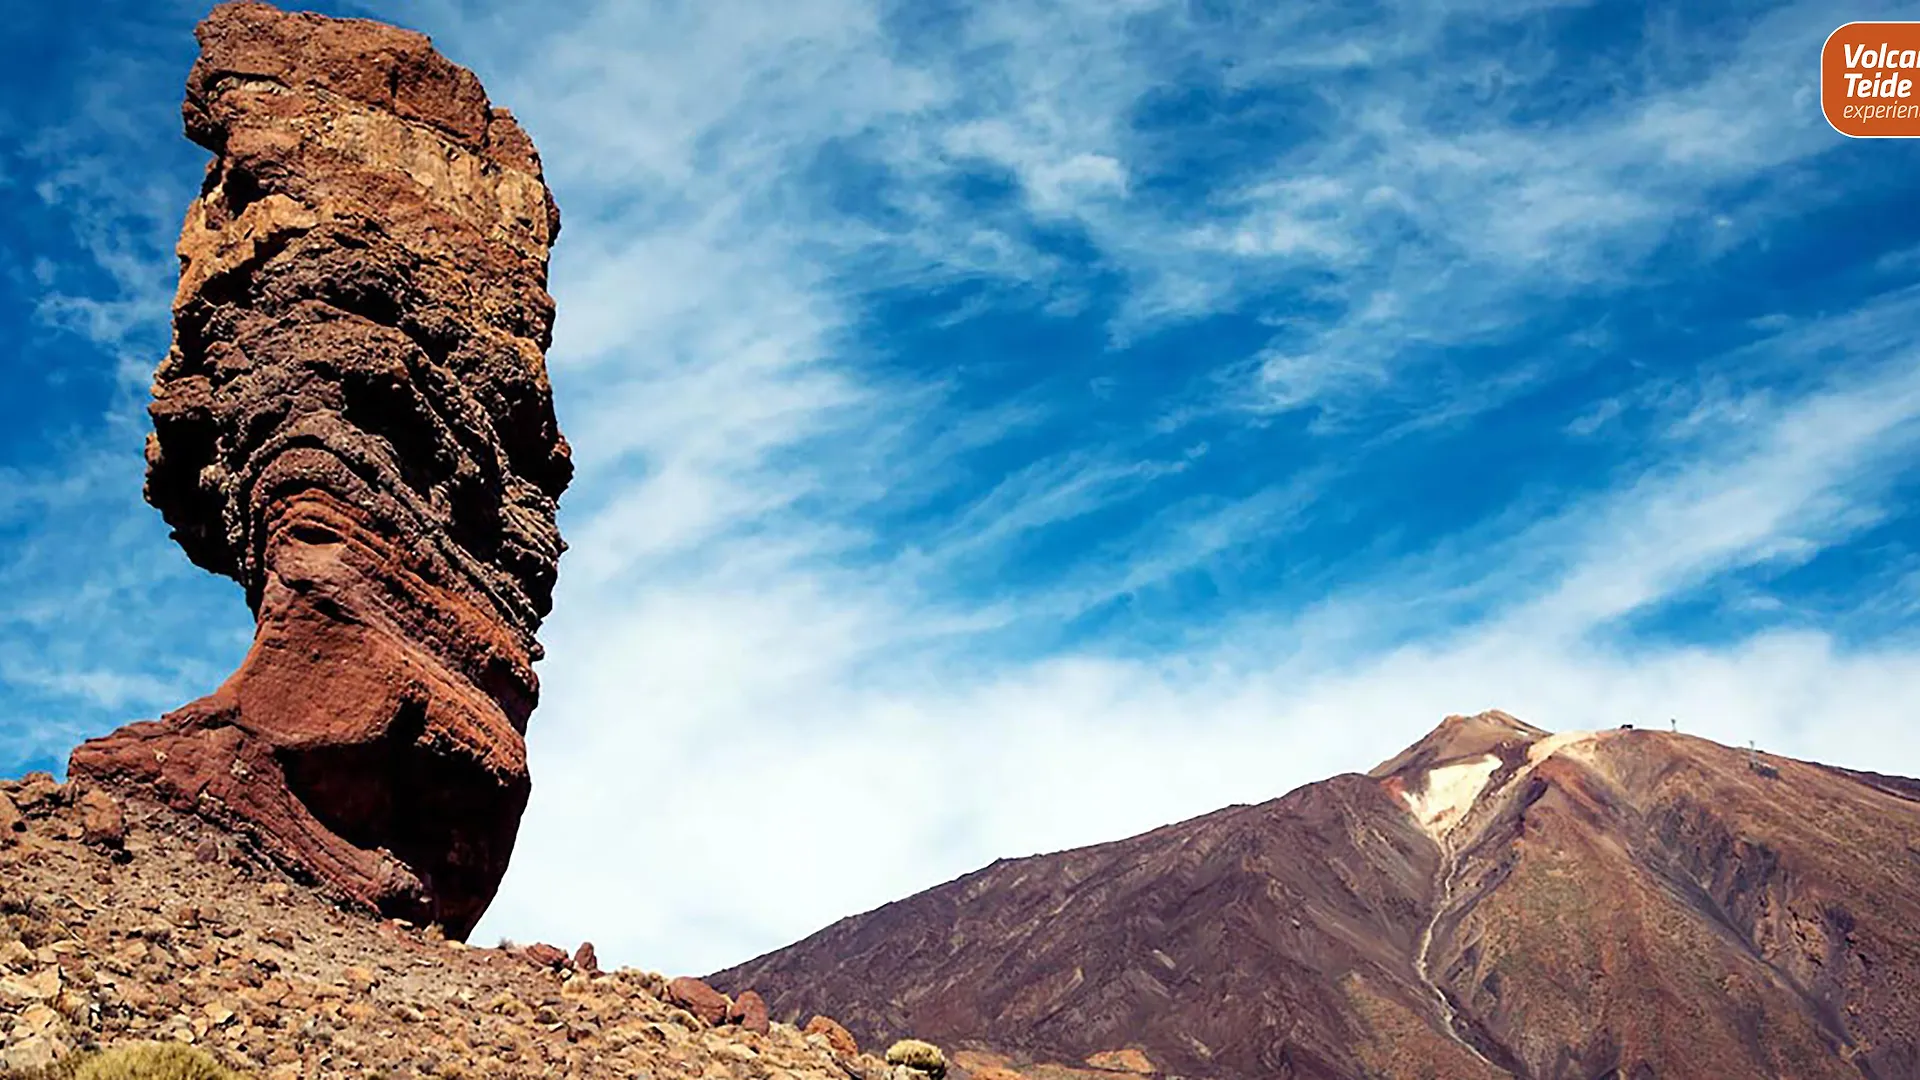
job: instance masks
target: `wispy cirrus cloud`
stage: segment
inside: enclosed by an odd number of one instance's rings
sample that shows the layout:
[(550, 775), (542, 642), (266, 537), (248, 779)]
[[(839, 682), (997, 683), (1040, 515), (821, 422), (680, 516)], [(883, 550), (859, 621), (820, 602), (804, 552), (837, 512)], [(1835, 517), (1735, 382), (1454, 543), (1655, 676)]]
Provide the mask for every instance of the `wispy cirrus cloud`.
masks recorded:
[(0, 77), (9, 122), (0, 125), (0, 166), (13, 190), (0, 218), (0, 247), (17, 270), (0, 285), (0, 331), (9, 393), (0, 413), (0, 634), (7, 646), (0, 657), (0, 771), (57, 766), (74, 743), (117, 722), (150, 717), (204, 691), (220, 679), (246, 644), (244, 605), (171, 551), (164, 523), (140, 499), (147, 383), (166, 346), (176, 260), (172, 248), (184, 206), (195, 190), (198, 152), (178, 138), (176, 102), (152, 89), (178, 82), (194, 45), (176, 34), (187, 6), (158, 3), (117, 22), (110, 40), (94, 39), (83, 25), (40, 15), (14, 24), (15, 44), (31, 55)]

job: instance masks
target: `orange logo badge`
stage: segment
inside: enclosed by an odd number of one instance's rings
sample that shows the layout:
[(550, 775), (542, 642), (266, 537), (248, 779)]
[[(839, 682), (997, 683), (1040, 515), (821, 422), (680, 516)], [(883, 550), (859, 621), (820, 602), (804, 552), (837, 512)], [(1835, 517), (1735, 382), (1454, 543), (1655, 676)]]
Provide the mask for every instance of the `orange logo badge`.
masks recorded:
[(1852, 22), (1839, 27), (1827, 39), (1821, 56), (1821, 102), (1826, 119), (1837, 131), (1852, 137), (1920, 137), (1920, 22)]

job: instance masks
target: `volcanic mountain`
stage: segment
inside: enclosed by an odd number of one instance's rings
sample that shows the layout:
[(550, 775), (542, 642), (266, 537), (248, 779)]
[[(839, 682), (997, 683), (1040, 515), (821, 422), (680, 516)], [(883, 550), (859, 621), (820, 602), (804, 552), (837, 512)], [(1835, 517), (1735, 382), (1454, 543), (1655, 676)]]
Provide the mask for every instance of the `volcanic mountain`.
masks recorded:
[(1121, 841), (994, 864), (942, 886), (837, 923), (796, 944), (711, 977), (720, 989), (757, 988), (778, 1019), (830, 1012), (866, 1041), (911, 1034), (1044, 1072), (1048, 1063), (1232, 1080), (1283, 1078), (1920, 1077), (1920, 782), (1741, 751), (1688, 735), (1632, 729), (1551, 734), (1500, 712), (1454, 718), (1368, 774), (1343, 774), (1255, 806), (1235, 806)]

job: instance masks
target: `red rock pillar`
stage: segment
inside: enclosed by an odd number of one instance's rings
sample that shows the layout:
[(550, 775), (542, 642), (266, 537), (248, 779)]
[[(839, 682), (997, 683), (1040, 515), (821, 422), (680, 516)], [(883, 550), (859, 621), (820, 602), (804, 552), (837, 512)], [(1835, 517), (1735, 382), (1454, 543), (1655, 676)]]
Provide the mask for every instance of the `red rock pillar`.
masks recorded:
[(376, 23), (281, 12), (263, 3), (223, 4), (203, 22), (183, 112), (188, 135), (217, 155), (183, 228), (173, 345), (155, 375), (146, 493), (195, 563), (242, 583), (258, 624), (244, 663), (218, 690), (157, 721), (137, 723), (75, 749), (74, 774), (143, 787), (245, 833), (280, 862), (354, 901), (466, 935), (488, 905), (506, 866), (529, 791), (523, 736), (539, 690), (532, 667), (561, 552), (555, 503), (572, 476), (568, 447), (556, 424), (544, 358), (554, 314), (545, 268), (560, 223), (531, 140), (470, 73), (439, 56), (424, 36)]

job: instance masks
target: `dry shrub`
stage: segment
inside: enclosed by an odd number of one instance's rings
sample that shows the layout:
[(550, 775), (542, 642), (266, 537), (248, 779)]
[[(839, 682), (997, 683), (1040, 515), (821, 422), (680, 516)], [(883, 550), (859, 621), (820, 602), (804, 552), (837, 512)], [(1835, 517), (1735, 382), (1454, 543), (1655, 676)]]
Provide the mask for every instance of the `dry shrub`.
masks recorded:
[(100, 1053), (73, 1055), (52, 1066), (40, 1069), (0, 1073), (0, 1080), (249, 1080), (246, 1076), (228, 1069), (206, 1052), (177, 1043), (139, 1043), (116, 1047)]
[(943, 1052), (933, 1044), (918, 1039), (903, 1039), (893, 1044), (887, 1051), (886, 1060), (890, 1065), (904, 1065), (936, 1078), (943, 1077), (946, 1071), (946, 1063)]

